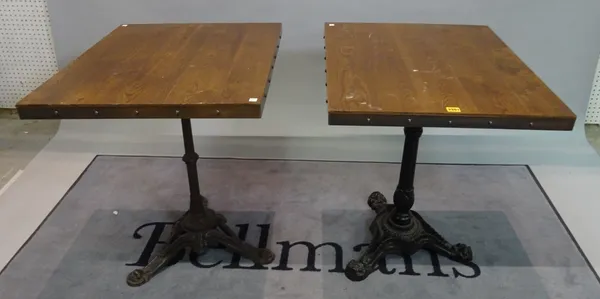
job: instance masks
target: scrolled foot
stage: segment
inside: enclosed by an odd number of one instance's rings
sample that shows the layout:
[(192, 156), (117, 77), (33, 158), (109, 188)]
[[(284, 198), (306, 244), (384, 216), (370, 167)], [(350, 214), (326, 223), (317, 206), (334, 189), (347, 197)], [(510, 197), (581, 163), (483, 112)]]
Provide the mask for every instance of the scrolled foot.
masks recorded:
[(424, 241), (424, 248), (442, 255), (452, 260), (459, 262), (471, 262), (473, 259), (473, 253), (471, 247), (463, 243), (451, 244), (431, 226), (427, 223), (419, 213), (412, 211), (412, 214), (415, 219), (421, 223), (422, 231), (420, 234), (420, 239)]
[(148, 265), (143, 268), (134, 270), (128, 274), (126, 282), (129, 286), (134, 287), (138, 287), (146, 283), (152, 279), (152, 277), (165, 268), (169, 266), (169, 261), (172, 256), (160, 255), (153, 258)]
[(460, 243), (453, 245), (453, 250), (455, 254), (456, 259), (467, 262), (469, 262), (473, 260), (473, 253), (471, 247), (467, 245)]
[(126, 281), (129, 286), (134, 287), (138, 287), (146, 283), (150, 280), (150, 276), (141, 269), (137, 269), (128, 274), (127, 279)]
[(373, 239), (367, 248), (363, 251), (358, 259), (351, 260), (347, 265), (345, 269), (345, 274), (347, 278), (353, 281), (360, 281), (365, 279), (372, 273), (377, 270), (377, 268), (381, 260), (384, 259), (387, 254), (399, 252), (400, 249), (397, 243), (389, 239), (382, 242), (377, 239)]
[(367, 270), (367, 266), (359, 261), (355, 260), (351, 260), (347, 265), (344, 272), (346, 277), (350, 280), (355, 282), (360, 281), (366, 279), (370, 272), (370, 271)]
[(444, 256), (454, 261), (463, 263), (466, 262), (471, 262), (473, 259), (473, 253), (471, 247), (461, 243), (453, 245), (446, 243), (440, 241), (433, 238), (424, 246), (424, 248)]
[(381, 193), (377, 191), (374, 191), (368, 198), (367, 203), (370, 208), (375, 211), (379, 211), (383, 209), (387, 203), (387, 200), (385, 196)]
[(184, 234), (176, 239), (173, 243), (169, 244), (144, 267), (140, 269), (133, 270), (127, 277), (126, 281), (129, 286), (136, 287), (143, 285), (149, 281), (159, 272), (170, 265), (169, 263), (176, 255), (179, 251), (189, 246), (193, 246), (193, 242), (197, 240), (193, 234)]
[(263, 248), (258, 248), (260, 264), (264, 265), (266, 264), (270, 264), (275, 259), (275, 255), (271, 250)]

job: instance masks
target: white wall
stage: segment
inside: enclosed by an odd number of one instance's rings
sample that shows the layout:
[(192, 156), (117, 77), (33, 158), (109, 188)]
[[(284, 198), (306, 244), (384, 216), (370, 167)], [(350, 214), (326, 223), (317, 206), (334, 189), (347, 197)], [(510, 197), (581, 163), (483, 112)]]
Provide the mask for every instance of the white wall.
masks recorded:
[(588, 124), (600, 124), (600, 61), (599, 59), (597, 66), (595, 77), (593, 80), (593, 84), (589, 102), (588, 107), (586, 112), (585, 123)]
[(0, 108), (13, 108), (18, 101), (53, 75), (57, 70), (57, 65), (50, 28), (50, 23), (46, 0), (0, 0)]

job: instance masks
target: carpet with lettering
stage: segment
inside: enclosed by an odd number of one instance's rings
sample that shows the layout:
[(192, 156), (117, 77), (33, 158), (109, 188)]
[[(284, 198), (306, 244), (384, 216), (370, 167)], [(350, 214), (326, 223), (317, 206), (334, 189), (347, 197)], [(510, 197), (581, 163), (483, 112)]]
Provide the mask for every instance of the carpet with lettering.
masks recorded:
[(126, 276), (132, 270), (145, 265), (164, 245), (173, 223), (187, 208), (189, 199), (185, 164), (177, 157), (98, 156), (90, 165), (28, 242), (0, 274), (0, 299), (129, 298), (304, 298), (308, 299), (389, 298), (499, 298), (556, 299), (561, 298), (600, 299), (600, 283), (527, 166), (475, 165), (441, 165), (419, 164), (415, 180), (416, 202), (414, 207), (433, 226), (452, 243), (467, 243), (473, 248), (474, 262), (461, 264), (422, 250), (412, 256), (388, 256), (376, 272), (361, 282), (351, 282), (342, 274), (346, 263), (360, 252), (369, 241), (368, 225), (375, 215), (365, 202), (371, 191), (380, 191), (390, 198), (398, 179), (399, 165), (391, 163), (371, 163), (214, 159), (199, 159), (198, 164), (202, 192), (210, 201), (210, 207), (226, 216), (229, 224), (243, 239), (257, 246), (266, 246), (275, 252), (276, 258), (270, 265), (258, 266), (236, 255), (214, 249), (203, 255), (188, 251), (181, 251), (173, 265), (139, 288), (127, 287)]

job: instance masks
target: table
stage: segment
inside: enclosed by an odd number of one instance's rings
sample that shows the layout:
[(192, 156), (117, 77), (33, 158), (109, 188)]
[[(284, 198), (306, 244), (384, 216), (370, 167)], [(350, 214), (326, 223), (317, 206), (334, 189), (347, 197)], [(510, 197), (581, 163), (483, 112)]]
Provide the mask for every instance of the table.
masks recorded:
[(470, 246), (460, 243), (451, 245), (412, 208), (415, 199), (413, 186), (419, 142), (424, 127), (439, 127), (531, 130), (572, 130), (576, 119), (575, 115), (509, 47), (488, 26), (428, 24), (345, 23), (326, 23), (324, 28), (328, 119), (330, 125), (375, 126), (404, 126), (405, 139), (399, 178), (393, 197), (393, 204), (388, 204), (384, 195), (376, 191), (369, 196), (367, 202), (376, 215), (369, 228), (372, 235), (371, 243), (358, 257), (347, 264), (345, 274), (350, 280), (359, 281), (367, 278), (387, 254), (411, 255), (421, 249), (432, 251), (459, 262), (469, 262), (474, 258)]
[(195, 151), (190, 118), (257, 118), (261, 117), (280, 40), (282, 27), (280, 23), (212, 23), (208, 24), (126, 24), (119, 26), (63, 69), (16, 104), (20, 117), (24, 119), (79, 119), (170, 118), (181, 119), (185, 153), (183, 157), (187, 170), (190, 193), (189, 210), (174, 224), (168, 245), (150, 261), (147, 266), (133, 271), (127, 277), (128, 286), (140, 286), (147, 282), (156, 274), (168, 266), (171, 259), (182, 249), (191, 248), (199, 254), (210, 248), (221, 247), (261, 265), (271, 263), (275, 255), (268, 249), (254, 247), (242, 241), (227, 224), (224, 217), (208, 207), (208, 201), (200, 192), (196, 163), (199, 157)]

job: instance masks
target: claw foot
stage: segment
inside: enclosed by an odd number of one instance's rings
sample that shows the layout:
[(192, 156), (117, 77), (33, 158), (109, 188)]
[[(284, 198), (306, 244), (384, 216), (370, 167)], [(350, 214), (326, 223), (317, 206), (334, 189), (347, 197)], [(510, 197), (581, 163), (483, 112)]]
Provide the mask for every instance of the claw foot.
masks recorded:
[(461, 243), (460, 243), (453, 245), (457, 258), (458, 258), (464, 261), (468, 262), (472, 261), (473, 257), (473, 253), (471, 247)]
[(368, 275), (369, 274), (364, 264), (360, 262), (355, 260), (351, 260), (347, 265), (345, 269), (345, 276), (352, 281), (361, 281), (365, 279)]
[(385, 196), (381, 193), (377, 191), (374, 191), (368, 198), (367, 204), (371, 209), (376, 211), (382, 208), (387, 204), (387, 200)]
[(268, 249), (260, 248), (259, 250), (260, 264), (264, 265), (269, 264), (275, 259), (275, 255), (272, 251)]
[(137, 269), (133, 271), (127, 276), (127, 284), (132, 287), (137, 287), (142, 285), (148, 282), (150, 279), (149, 275), (142, 270), (141, 269)]

